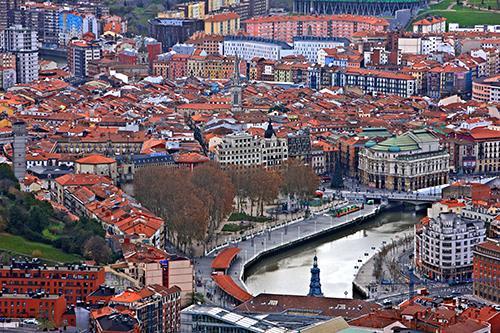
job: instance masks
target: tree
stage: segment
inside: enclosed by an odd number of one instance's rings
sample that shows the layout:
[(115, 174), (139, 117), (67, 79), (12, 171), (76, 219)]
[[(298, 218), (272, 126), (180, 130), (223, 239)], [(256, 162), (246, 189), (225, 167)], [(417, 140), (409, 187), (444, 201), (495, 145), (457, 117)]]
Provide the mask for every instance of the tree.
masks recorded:
[(14, 181), (12, 182), (16, 182), (18, 181), (14, 174), (13, 170), (12, 169), (9, 165), (5, 164), (0, 164), (0, 180), (5, 180), (3, 179)]
[(223, 171), (219, 166), (213, 163), (207, 163), (194, 169), (191, 178), (192, 183), (196, 188), (204, 191), (206, 196), (205, 197), (210, 219), (210, 223), (208, 227), (210, 233), (214, 232), (217, 227), (219, 227), (222, 220), (233, 211), (233, 206), (235, 195), (235, 189), (228, 174)]
[(83, 250), (83, 254), (86, 258), (91, 259), (95, 261), (99, 264), (105, 264), (110, 262), (112, 254), (111, 249), (103, 238), (99, 236), (92, 236), (84, 243)]
[(334, 170), (331, 177), (331, 187), (337, 189), (339, 189), (343, 187), (343, 178), (341, 168), (339, 161), (336, 161), (334, 168)]
[(235, 190), (236, 199), (237, 207), (237, 211), (241, 212), (243, 209), (243, 202), (246, 201), (249, 195), (248, 190), (248, 179), (247, 174), (250, 168), (244, 167), (231, 166), (227, 171), (232, 183)]
[(134, 187), (136, 195), (139, 201), (165, 221), (167, 226), (166, 230), (170, 239), (178, 246), (184, 249), (191, 245), (193, 240), (201, 241), (206, 238), (209, 218), (209, 207), (215, 207), (213, 201), (217, 192), (210, 193), (207, 189), (197, 187), (193, 184), (191, 175), (188, 171), (180, 169), (174, 169), (166, 167), (151, 167), (140, 170), (134, 177)]
[(251, 196), (256, 199), (258, 209), (261, 216), (263, 216), (264, 212), (264, 203), (268, 203), (273, 201), (277, 199), (279, 194), (280, 188), (282, 183), (282, 179), (280, 175), (277, 171), (270, 170), (263, 168), (256, 168), (249, 178), (251, 185)]
[(311, 167), (298, 160), (288, 160), (283, 168), (282, 175), (283, 180), (282, 187), (282, 192), (292, 198), (292, 197), (297, 199), (304, 200), (313, 195), (320, 183), (318, 176), (314, 172)]

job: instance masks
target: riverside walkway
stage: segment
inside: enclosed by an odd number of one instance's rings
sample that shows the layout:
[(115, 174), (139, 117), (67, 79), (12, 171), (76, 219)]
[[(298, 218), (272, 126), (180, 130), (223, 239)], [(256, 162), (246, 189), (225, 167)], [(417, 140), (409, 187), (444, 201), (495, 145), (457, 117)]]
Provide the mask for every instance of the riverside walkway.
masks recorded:
[[(243, 280), (244, 268), (265, 256), (273, 254), (347, 227), (355, 225), (377, 214), (381, 206), (376, 205), (365, 205), (363, 209), (341, 217), (336, 217), (326, 214), (327, 210), (316, 213), (307, 218), (294, 221), (287, 224), (275, 226), (268, 229), (263, 228), (260, 232), (227, 245), (224, 247), (237, 247), (241, 250), (226, 272), (241, 289), (247, 290)], [(197, 292), (202, 294), (211, 302), (218, 305), (230, 307), (238, 303), (232, 296), (221, 290), (213, 279), (211, 263), (221, 249), (209, 252), (206, 256), (195, 259), (195, 265), (197, 285)], [(344, 203), (335, 207), (345, 206), (348, 204)]]

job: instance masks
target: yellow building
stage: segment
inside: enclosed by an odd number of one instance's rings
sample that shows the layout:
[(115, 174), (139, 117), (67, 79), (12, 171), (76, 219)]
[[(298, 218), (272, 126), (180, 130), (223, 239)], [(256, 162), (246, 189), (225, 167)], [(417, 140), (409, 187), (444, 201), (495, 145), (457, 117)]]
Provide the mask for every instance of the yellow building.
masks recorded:
[(223, 5), (223, 1), (221, 0), (207, 0), (207, 7), (208, 13), (215, 12), (213, 11), (218, 11)]
[(240, 17), (237, 13), (231, 12), (226, 13), (218, 14), (210, 16), (205, 19), (205, 33), (207, 34), (230, 35), (235, 33), (240, 30)]
[(186, 18), (183, 10), (175, 9), (176, 10), (172, 10), (161, 12), (160, 11), (157, 15), (158, 18)]
[(187, 72), (188, 76), (201, 77), (205, 77), (205, 58), (206, 57), (202, 56), (193, 55), (188, 59), (187, 64)]
[(185, 12), (187, 17), (189, 18), (198, 19), (204, 19), (206, 14), (205, 11), (205, 5), (204, 1), (199, 1), (197, 2), (191, 2), (179, 5), (179, 8), (184, 8), (184, 12)]
[(196, 1), (192, 2), (184, 3), (177, 5), (175, 9), (158, 13), (157, 18), (181, 18), (200, 19), (204, 19), (206, 14), (205, 11), (205, 3), (202, 1)]

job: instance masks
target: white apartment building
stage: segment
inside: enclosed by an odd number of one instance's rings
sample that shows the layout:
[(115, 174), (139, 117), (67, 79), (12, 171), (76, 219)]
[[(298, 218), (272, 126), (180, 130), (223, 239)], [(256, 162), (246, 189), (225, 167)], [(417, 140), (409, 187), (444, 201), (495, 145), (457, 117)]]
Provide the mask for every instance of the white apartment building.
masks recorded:
[(418, 273), (429, 278), (442, 281), (457, 280), (471, 279), (472, 271), (473, 250), (476, 245), (484, 241), (486, 236), (485, 222), (479, 220), (471, 219), (458, 215), (452, 212), (444, 212), (433, 218), (429, 217), (415, 227), (415, 264)]
[(451, 32), (489, 32), (500, 33), (500, 25), (476, 25), (472, 28), (466, 27), (461, 27), (460, 28), (459, 23), (449, 23), (448, 26), (448, 31)]
[(421, 33), (425, 34), (430, 33), (444, 33), (446, 30), (446, 18), (442, 17), (428, 17), (417, 21), (413, 23), (413, 33)]
[(262, 166), (267, 167), (281, 164), (288, 159), (288, 147), (286, 138), (278, 138), (274, 135), (270, 138), (262, 138), (251, 135), (245, 132), (240, 132), (227, 135), (223, 137), (221, 143), (215, 147), (215, 158), (221, 165), (226, 166), (232, 165), (241, 166)]
[(6, 52), (10, 52), (14, 54), (16, 58), (16, 77), (18, 83), (28, 83), (37, 80), (39, 68), (38, 55), (37, 32), (23, 27), (19, 25), (15, 25), (0, 32), (0, 50)]
[(285, 42), (256, 37), (238, 36), (226, 36), (219, 47), (219, 53), (225, 56), (237, 56), (247, 61), (249, 61), (256, 57), (259, 58), (264, 58), (270, 60), (278, 60), (285, 56), (293, 54), (293, 50), (291, 46)]
[(350, 43), (347, 38), (327, 37), (303, 36), (294, 37), (293, 44), (293, 55), (303, 55), (308, 62), (316, 63), (318, 58), (318, 51), (324, 49), (331, 49), (339, 47), (347, 47)]
[(437, 52), (444, 52), (450, 54), (455, 55), (455, 50), (453, 46), (443, 40), (442, 36), (438, 35), (431, 35), (423, 37), (402, 37), (398, 39), (398, 48), (402, 54), (423, 54), (428, 55)]

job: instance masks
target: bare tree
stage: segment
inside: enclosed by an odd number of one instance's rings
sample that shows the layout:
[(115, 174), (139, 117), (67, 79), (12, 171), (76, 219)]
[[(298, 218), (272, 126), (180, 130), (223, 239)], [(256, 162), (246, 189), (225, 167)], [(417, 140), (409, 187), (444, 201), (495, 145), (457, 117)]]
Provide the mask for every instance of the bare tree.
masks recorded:
[(314, 172), (311, 167), (298, 160), (288, 160), (282, 170), (282, 176), (283, 180), (282, 187), (282, 192), (292, 198), (304, 200), (313, 195), (320, 183), (318, 176)]
[(219, 166), (214, 163), (208, 163), (194, 169), (191, 180), (197, 190), (203, 190), (206, 206), (207, 204), (210, 221), (208, 228), (209, 230), (209, 234), (211, 234), (219, 227), (222, 220), (232, 212), (235, 195), (235, 189), (228, 174), (222, 170)]
[(112, 252), (110, 248), (106, 242), (102, 237), (98, 236), (93, 236), (88, 239), (85, 243), (83, 247), (83, 253), (85, 257), (91, 259), (95, 261), (99, 264), (105, 264), (111, 261)]

